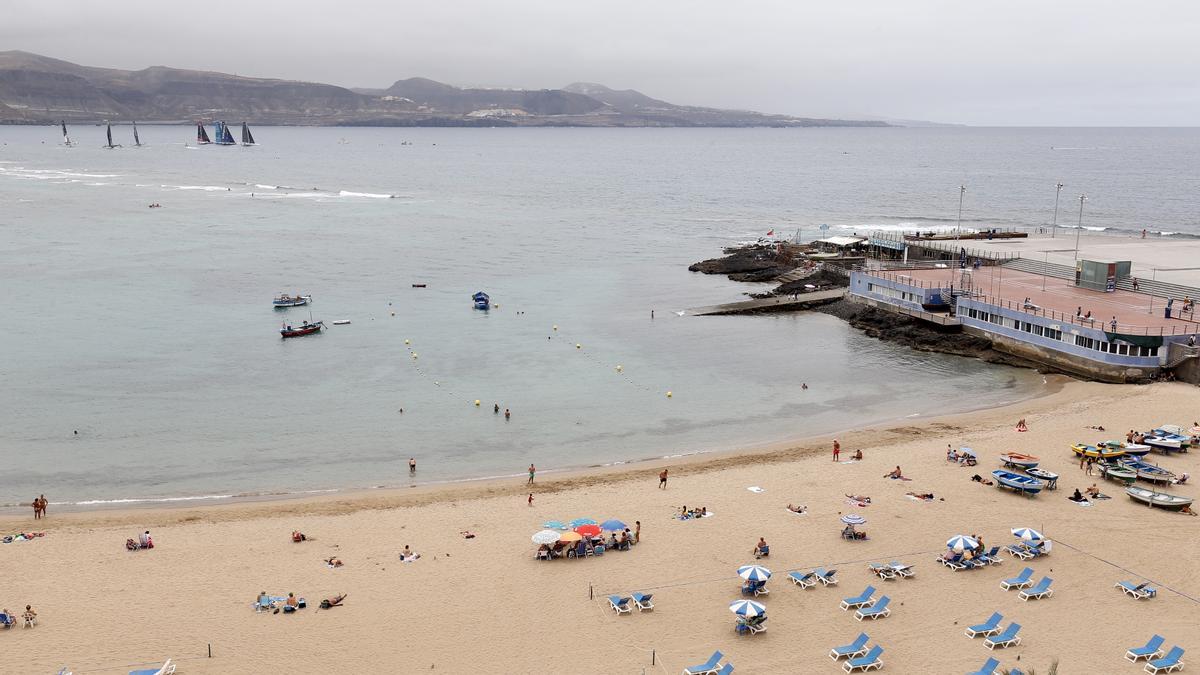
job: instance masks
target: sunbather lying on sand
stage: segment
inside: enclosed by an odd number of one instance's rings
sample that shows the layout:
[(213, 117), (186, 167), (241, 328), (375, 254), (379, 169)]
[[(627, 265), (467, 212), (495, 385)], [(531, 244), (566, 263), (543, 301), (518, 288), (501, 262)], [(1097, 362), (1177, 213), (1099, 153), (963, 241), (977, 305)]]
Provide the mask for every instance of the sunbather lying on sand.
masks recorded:
[(935, 498), (933, 493), (921, 493), (907, 492), (906, 494), (909, 496), (926, 501), (931, 501)]
[(341, 594), (333, 598), (323, 599), (319, 605), (321, 609), (328, 609), (334, 607), (339, 606), (348, 594)]
[(977, 482), (990, 486), (994, 483), (990, 480), (982, 478), (979, 474), (973, 475), (971, 480)]
[(343, 566), (343, 562), (335, 556), (330, 558), (323, 561), (331, 568), (335, 568)]
[(802, 505), (795, 506), (789, 503), (786, 508), (791, 512), (801, 514), (806, 513), (807, 509), (806, 506)]
[(292, 534), (292, 540), (297, 543), (310, 540), (308, 536), (301, 532), (295, 529)]
[(867, 504), (871, 503), (871, 499), (869, 496), (865, 496), (851, 495), (847, 494), (846, 497), (855, 501), (860, 502)]

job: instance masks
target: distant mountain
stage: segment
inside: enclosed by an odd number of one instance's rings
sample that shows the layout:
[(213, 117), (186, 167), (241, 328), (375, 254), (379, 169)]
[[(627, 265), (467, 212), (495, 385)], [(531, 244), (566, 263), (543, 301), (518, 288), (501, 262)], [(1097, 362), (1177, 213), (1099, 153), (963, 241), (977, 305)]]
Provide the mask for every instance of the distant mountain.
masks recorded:
[(889, 126), (882, 121), (817, 119), (676, 105), (630, 90), (614, 90), (599, 84), (576, 83), (562, 89), (533, 90), (461, 88), (422, 78), (401, 79), (386, 89), (350, 89), (326, 84), (242, 76), (157, 66), (135, 71), (90, 67), (20, 51), (0, 52), (0, 123), (95, 122), (99, 121), (186, 122), (217, 119), (286, 125), (443, 126)]

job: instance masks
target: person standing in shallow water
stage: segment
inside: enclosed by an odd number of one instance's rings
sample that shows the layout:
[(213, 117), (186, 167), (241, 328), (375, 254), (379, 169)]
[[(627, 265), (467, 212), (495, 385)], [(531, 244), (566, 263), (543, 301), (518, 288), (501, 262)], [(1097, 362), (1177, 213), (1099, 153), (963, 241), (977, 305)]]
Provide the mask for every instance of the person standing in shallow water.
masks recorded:
[(416, 463), (415, 458), (410, 458), (409, 462), (409, 466), (410, 474), (415, 474), (416, 470)]
[(536, 469), (533, 463), (531, 463), (528, 469), (528, 478), (527, 485), (533, 485), (535, 477)]

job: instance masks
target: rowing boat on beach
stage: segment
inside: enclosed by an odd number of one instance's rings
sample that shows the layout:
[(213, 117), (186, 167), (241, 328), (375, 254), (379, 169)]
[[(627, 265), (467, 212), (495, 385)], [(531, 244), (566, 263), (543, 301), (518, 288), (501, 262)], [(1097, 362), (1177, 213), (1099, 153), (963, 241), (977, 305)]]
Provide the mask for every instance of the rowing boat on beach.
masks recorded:
[(1006, 467), (1013, 467), (1026, 470), (1037, 467), (1040, 461), (1038, 457), (1019, 453), (1011, 452), (1000, 455), (1000, 459)]
[(1138, 478), (1152, 482), (1172, 482), (1175, 478), (1175, 474), (1170, 471), (1149, 463), (1135, 459), (1129, 458), (1125, 458), (1121, 463), (1126, 467), (1136, 472)]
[(1032, 477), (1018, 474), (1001, 469), (998, 469), (991, 472), (997, 482), (997, 487), (1004, 487), (1025, 493), (1031, 496), (1041, 491), (1046, 486), (1042, 481)]
[(1096, 446), (1080, 443), (1071, 446), (1072, 452), (1078, 457), (1089, 457), (1104, 460), (1114, 459), (1121, 456), (1125, 455), (1124, 449), (1115, 449), (1105, 444), (1101, 444)]
[(1102, 476), (1108, 479), (1122, 482), (1127, 486), (1133, 484), (1137, 477), (1137, 473), (1134, 469), (1115, 463), (1102, 463), (1100, 465), (1100, 469)]
[(1146, 504), (1151, 507), (1155, 506), (1171, 510), (1179, 510), (1189, 506), (1193, 502), (1193, 498), (1158, 492), (1135, 486), (1126, 487), (1126, 492), (1132, 499)]
[(1041, 468), (1033, 467), (1025, 470), (1028, 475), (1045, 482), (1045, 486), (1047, 490), (1055, 490), (1057, 486), (1058, 474)]
[(1141, 444), (1121, 442), (1119, 441), (1104, 441), (1096, 445), (1099, 447), (1122, 450), (1126, 456), (1142, 457), (1148, 454), (1151, 450), (1150, 446)]

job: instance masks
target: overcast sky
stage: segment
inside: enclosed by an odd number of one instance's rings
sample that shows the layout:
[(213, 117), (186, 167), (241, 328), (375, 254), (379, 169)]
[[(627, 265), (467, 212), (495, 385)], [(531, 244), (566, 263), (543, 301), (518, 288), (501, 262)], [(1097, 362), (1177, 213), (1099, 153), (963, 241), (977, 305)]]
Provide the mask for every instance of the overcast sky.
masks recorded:
[(1194, 126), (1200, 123), (1200, 5), (1197, 0), (1058, 0), (863, 0), (710, 2), (706, 0), (338, 0), (242, 0), (233, 3), (148, 0), (6, 0), (0, 25), (0, 49), (21, 49), (89, 65), (134, 69), (159, 65), (382, 88), (399, 79), (418, 75), (457, 85), (554, 88), (579, 80), (632, 89), (672, 102), (809, 116), (910, 118), (981, 125), (1035, 125)]

